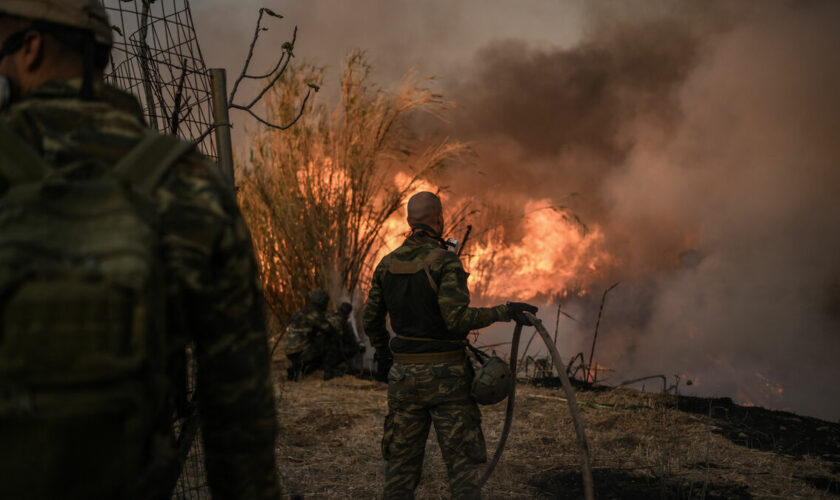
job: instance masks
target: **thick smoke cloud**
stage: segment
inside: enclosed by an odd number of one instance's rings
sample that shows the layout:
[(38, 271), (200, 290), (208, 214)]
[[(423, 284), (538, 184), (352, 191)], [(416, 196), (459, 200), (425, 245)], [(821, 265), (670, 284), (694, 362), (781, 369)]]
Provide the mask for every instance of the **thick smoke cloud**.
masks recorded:
[[(453, 173), (447, 181), (455, 188), (477, 185), (510, 201), (546, 197), (560, 200), (577, 191), (574, 208), (587, 222), (604, 228), (609, 251), (618, 258), (616, 267), (590, 284), (595, 295), (612, 281), (623, 281), (610, 298), (598, 349), (598, 361), (616, 369), (623, 379), (657, 373), (682, 374), (695, 381), (698, 393), (724, 395), (833, 419), (840, 417), (840, 392), (833, 383), (840, 375), (840, 258), (840, 139), (840, 64), (840, 7), (829, 2), (763, 3), (760, 9), (714, 10), (688, 15), (630, 15), (597, 23), (579, 45), (569, 48), (535, 48), (521, 41), (497, 41), (480, 50), (473, 64), (453, 78), (452, 93), (459, 105), (451, 133), (473, 142), (482, 174)], [(577, 304), (584, 317), (566, 352), (584, 351), (597, 302)]]
[[(693, 269), (685, 268), (662, 279), (653, 315), (643, 336), (638, 337), (636, 354), (623, 360), (628, 366), (647, 364), (696, 373), (701, 384), (754, 400), (762, 397), (754, 392), (768, 379), (781, 384), (783, 391), (772, 403), (835, 419), (840, 415), (840, 391), (820, 381), (835, 380), (840, 372), (840, 327), (836, 285), (840, 272), (840, 234), (837, 229), (840, 218), (840, 143), (835, 139), (840, 126), (840, 69), (836, 60), (840, 52), (839, 9), (836, 5), (806, 5), (760, 12), (713, 41), (709, 56), (696, 67), (679, 92), (683, 117), (665, 140), (643, 138), (632, 151), (625, 170), (607, 181), (603, 189), (612, 202), (612, 217), (620, 226), (640, 228), (666, 220), (692, 235), (694, 246), (705, 256)], [(734, 367), (734, 375), (719, 367)]]

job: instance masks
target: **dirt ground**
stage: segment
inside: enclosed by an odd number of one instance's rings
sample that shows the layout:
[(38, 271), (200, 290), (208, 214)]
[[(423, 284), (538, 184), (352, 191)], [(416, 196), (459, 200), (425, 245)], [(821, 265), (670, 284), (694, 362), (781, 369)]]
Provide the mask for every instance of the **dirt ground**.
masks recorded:
[[(677, 398), (625, 389), (581, 389), (577, 393), (590, 445), (597, 499), (671, 498), (835, 498), (840, 496), (840, 425), (781, 412), (739, 407), (724, 399)], [(380, 446), (383, 420), (386, 412), (386, 385), (350, 375), (325, 382), (318, 372), (299, 382), (288, 382), (277, 376), (276, 385), (281, 430), (278, 445), (278, 462), (286, 494), (308, 498), (380, 498), (384, 477)], [(517, 388), (516, 411), (508, 444), (492, 478), (485, 487), (484, 496), (491, 499), (582, 498), (579, 453), (563, 390), (521, 382)], [(418, 499), (449, 498), (444, 464), (432, 431), (427, 447), (423, 475), (417, 494)], [(494, 452), (502, 428), (505, 403), (481, 408), (489, 456)], [(274, 373), (285, 373), (279, 365)]]

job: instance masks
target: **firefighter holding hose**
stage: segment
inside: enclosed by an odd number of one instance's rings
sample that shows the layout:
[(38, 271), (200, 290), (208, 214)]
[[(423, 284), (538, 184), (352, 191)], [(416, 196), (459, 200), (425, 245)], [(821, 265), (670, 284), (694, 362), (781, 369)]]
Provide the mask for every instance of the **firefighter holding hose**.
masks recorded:
[[(412, 498), (420, 479), (429, 425), (434, 424), (442, 454), (447, 466), (452, 499), (480, 499), (479, 468), (486, 460), (486, 449), (478, 406), (471, 394), (473, 371), (466, 357), (467, 333), (496, 322), (513, 320), (530, 325), (523, 312), (535, 313), (537, 308), (529, 304), (513, 302), (488, 308), (469, 307), (468, 276), (456, 254), (447, 250), (447, 243), (441, 237), (444, 227), (442, 205), (439, 197), (430, 192), (420, 192), (408, 201), (408, 222), (411, 228), (410, 235), (400, 247), (382, 259), (375, 270), (363, 317), (365, 331), (375, 349), (379, 376), (388, 380), (388, 413), (385, 420), (382, 450), (386, 463), (385, 499)], [(392, 339), (386, 328), (386, 314), (396, 335)]]

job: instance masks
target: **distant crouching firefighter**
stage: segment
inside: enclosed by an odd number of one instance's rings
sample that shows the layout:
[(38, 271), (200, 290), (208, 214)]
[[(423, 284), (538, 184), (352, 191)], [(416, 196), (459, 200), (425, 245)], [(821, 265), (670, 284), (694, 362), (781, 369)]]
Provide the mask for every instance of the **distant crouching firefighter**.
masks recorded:
[[(389, 499), (412, 498), (420, 479), (426, 441), (431, 424), (434, 424), (442, 454), (447, 466), (452, 499), (479, 499), (478, 474), (480, 465), (486, 461), (486, 449), (480, 423), (480, 413), (475, 400), (470, 396), (473, 373), (465, 354), (466, 337), (469, 332), (499, 321), (516, 320), (527, 324), (522, 312), (537, 312), (537, 307), (513, 302), (489, 308), (469, 308), (468, 276), (456, 254), (446, 250), (447, 245), (441, 238), (444, 226), (441, 201), (434, 193), (424, 192), (415, 195), (408, 201), (408, 221), (412, 232), (400, 247), (382, 259), (375, 270), (363, 317), (364, 329), (376, 351), (376, 360), (387, 370), (389, 411), (385, 421), (382, 451), (386, 464), (384, 498)], [(392, 340), (386, 328), (387, 314), (396, 336)]]
[(342, 302), (337, 310), (327, 315), (327, 319), (338, 334), (336, 338), (340, 355), (339, 365), (336, 371), (340, 373), (345, 373), (353, 368), (353, 363), (357, 355), (365, 351), (364, 345), (360, 344), (353, 327), (349, 320), (353, 309), (352, 303), (346, 302)]
[(334, 367), (340, 362), (341, 358), (338, 346), (337, 333), (326, 317), (326, 311), (330, 298), (327, 292), (321, 289), (311, 291), (308, 304), (293, 317), (286, 331), (285, 348), (285, 353), (291, 364), (287, 371), (287, 379), (292, 380), (298, 380), (304, 375), (311, 373), (319, 369), (324, 369), (324, 380), (334, 377), (335, 372)]

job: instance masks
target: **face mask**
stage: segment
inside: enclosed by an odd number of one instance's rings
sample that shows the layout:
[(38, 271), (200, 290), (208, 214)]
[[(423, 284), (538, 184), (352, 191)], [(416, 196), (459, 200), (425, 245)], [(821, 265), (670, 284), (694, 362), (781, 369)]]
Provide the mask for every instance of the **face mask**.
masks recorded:
[(0, 111), (5, 111), (10, 107), (14, 100), (16, 94), (14, 85), (8, 77), (4, 75), (0, 75)]

